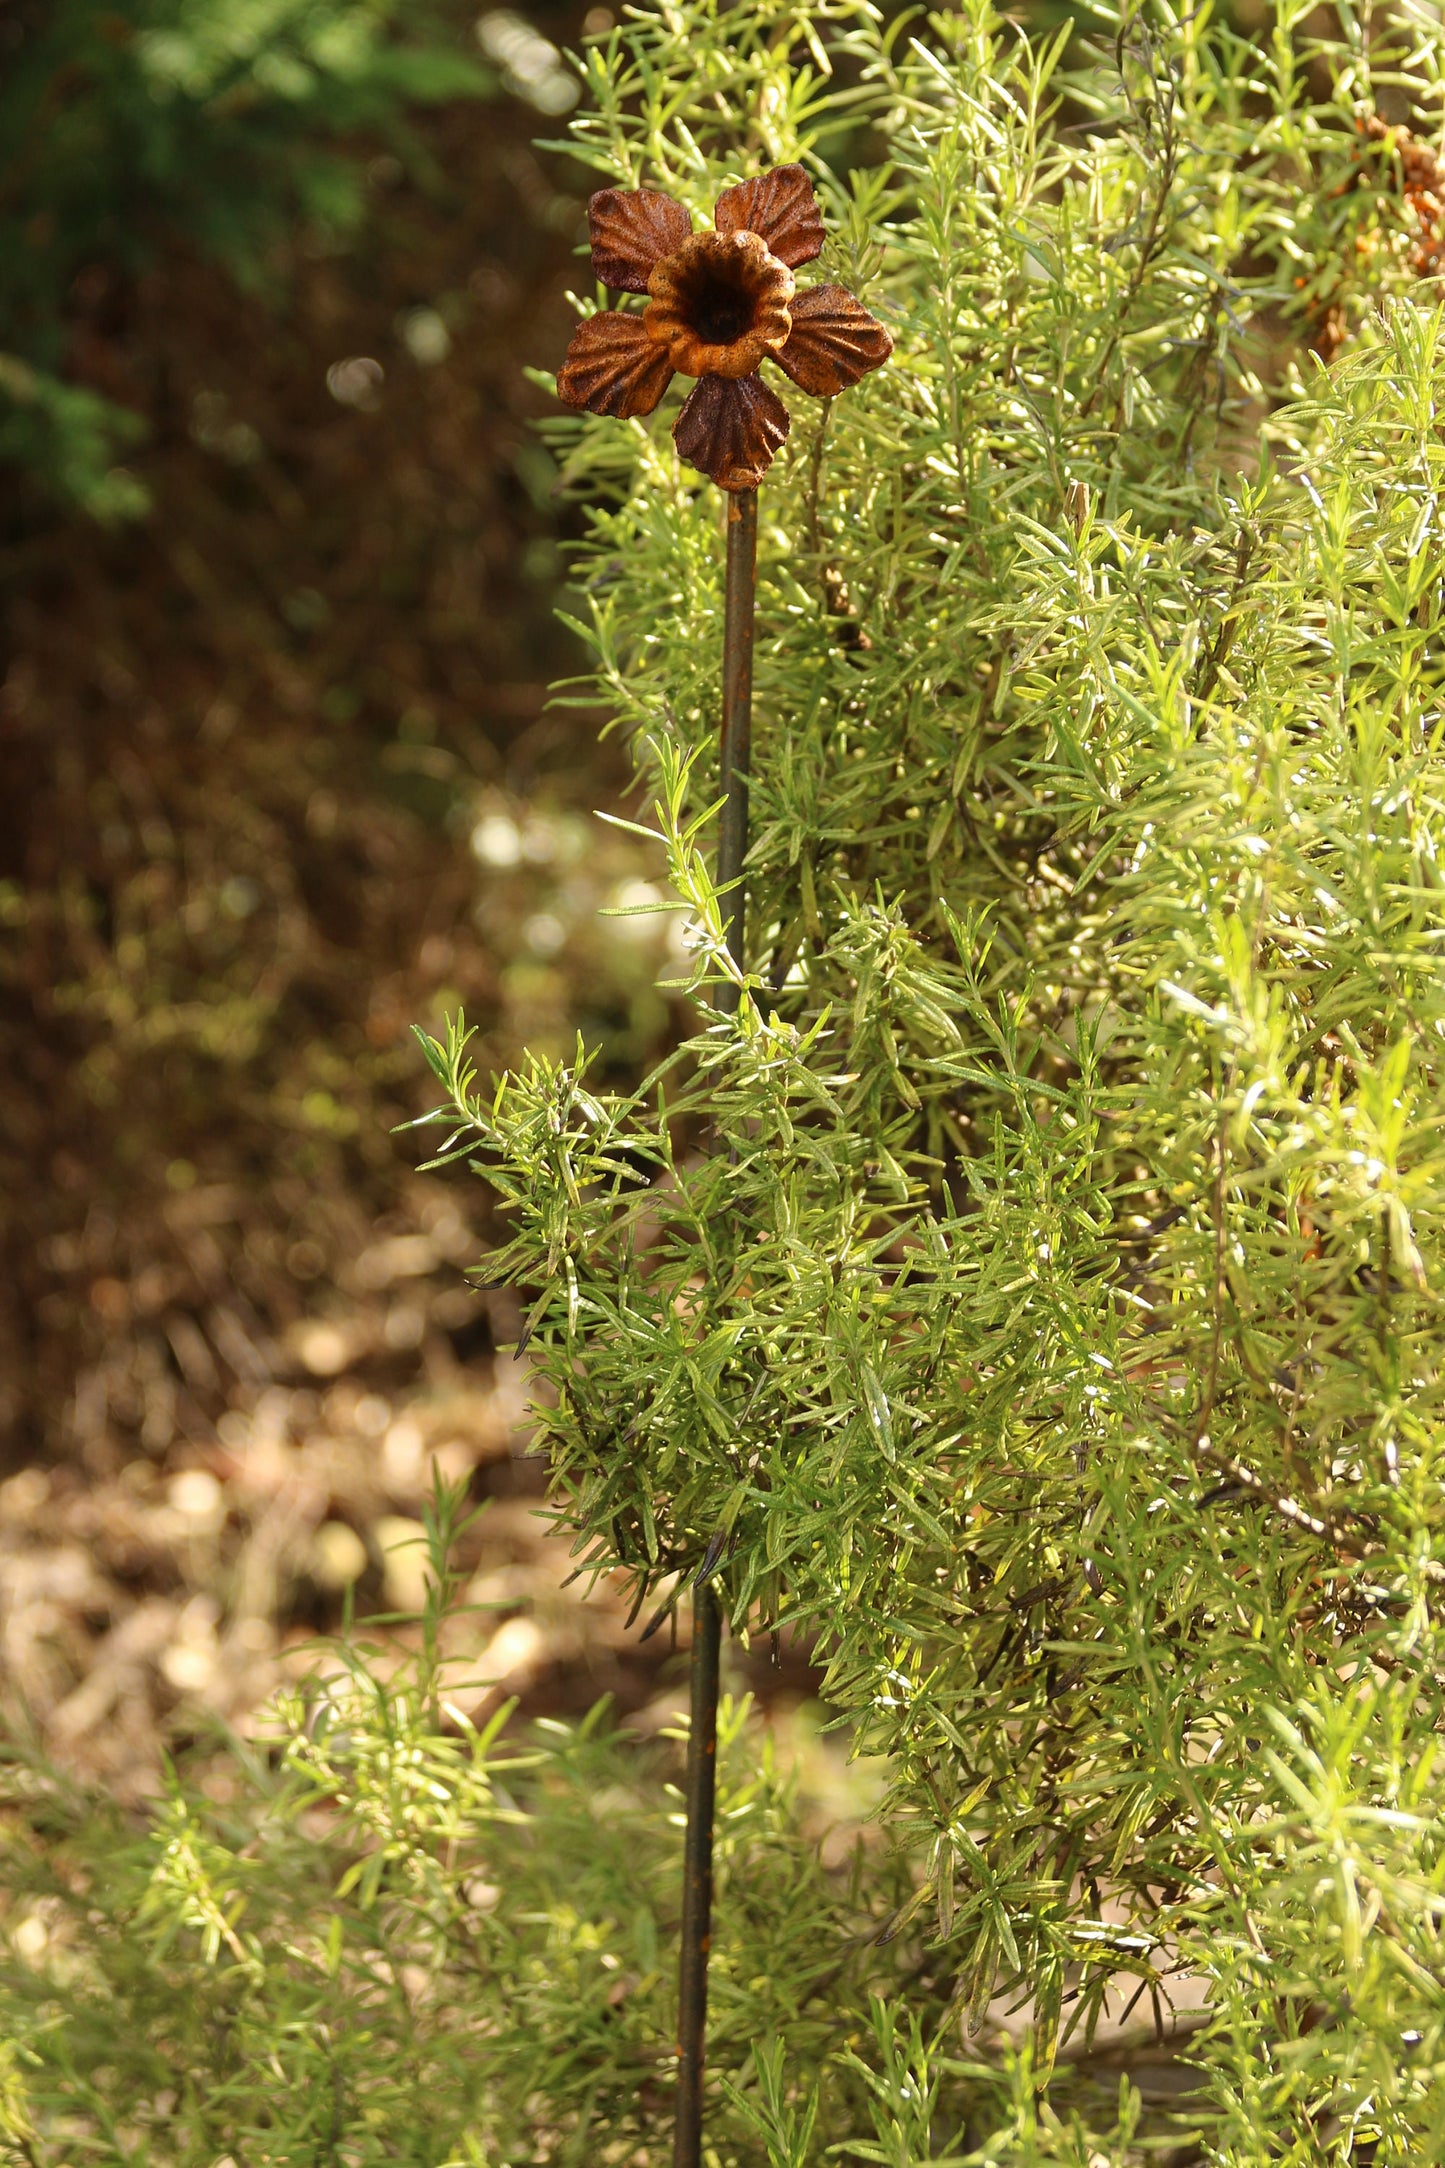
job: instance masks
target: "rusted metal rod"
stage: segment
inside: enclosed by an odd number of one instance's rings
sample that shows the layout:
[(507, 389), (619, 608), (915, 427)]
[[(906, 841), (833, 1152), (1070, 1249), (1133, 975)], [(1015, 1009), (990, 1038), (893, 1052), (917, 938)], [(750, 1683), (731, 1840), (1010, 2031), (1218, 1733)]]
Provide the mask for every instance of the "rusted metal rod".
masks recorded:
[[(726, 795), (720, 823), (716, 877), (718, 886), (728, 890), (725, 901), (728, 948), (740, 966), (744, 955), (745, 909), (742, 870), (747, 848), (748, 814), (748, 771), (751, 754), (751, 716), (756, 575), (757, 491), (728, 495), (721, 759), (721, 781)], [(737, 1012), (739, 989), (729, 981), (719, 991), (718, 1006), (725, 1015)]]
[[(673, 2168), (700, 2168), (712, 1897), (717, 1718), (722, 1612), (710, 1579), (694, 1584), (683, 1896), (679, 1980), (678, 2071)], [(757, 491), (728, 494), (721, 763), (725, 800), (720, 822), (716, 882), (724, 897), (728, 949), (740, 967), (744, 958), (745, 904), (742, 871), (747, 848), (757, 517)], [(729, 980), (719, 990), (717, 1006), (724, 1015), (736, 1013), (740, 989)]]
[(679, 1986), (678, 2069), (674, 2137), (674, 2168), (699, 2168), (701, 2153), (708, 1978), (713, 1870), (713, 1829), (716, 1767), (716, 1727), (721, 1641), (721, 1608), (711, 1583), (694, 1588), (691, 1666), (691, 1711), (686, 1786), (687, 1809)]

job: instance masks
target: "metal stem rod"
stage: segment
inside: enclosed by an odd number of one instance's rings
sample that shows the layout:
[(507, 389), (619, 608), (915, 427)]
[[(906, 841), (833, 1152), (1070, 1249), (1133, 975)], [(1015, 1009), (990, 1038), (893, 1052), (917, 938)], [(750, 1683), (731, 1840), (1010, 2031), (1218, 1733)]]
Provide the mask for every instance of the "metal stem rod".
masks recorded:
[[(721, 758), (721, 781), (726, 795), (720, 823), (716, 881), (729, 890), (725, 902), (728, 948), (740, 966), (744, 955), (745, 899), (741, 879), (748, 838), (748, 770), (750, 762), (757, 523), (757, 491), (747, 491), (728, 496)], [(720, 989), (718, 1007), (726, 1014), (735, 1014), (739, 999), (738, 987), (729, 982)]]
[[(712, 1895), (717, 1713), (721, 1638), (721, 1607), (710, 1581), (694, 1587), (683, 1899), (679, 1978), (678, 2067), (673, 2168), (700, 2168)], [(720, 822), (716, 880), (724, 895), (728, 949), (741, 966), (745, 939), (745, 896), (741, 878), (747, 847), (757, 520), (756, 491), (728, 495), (721, 764), (725, 801)], [(729, 1016), (737, 1011), (740, 990), (729, 981), (719, 991), (717, 1008)]]
[(674, 2168), (700, 2168), (713, 1867), (713, 1828), (716, 1764), (716, 1729), (721, 1637), (721, 1607), (710, 1582), (694, 1589), (690, 1686), (691, 1712), (686, 1783), (687, 1809), (679, 1982), (678, 2069), (674, 2137)]

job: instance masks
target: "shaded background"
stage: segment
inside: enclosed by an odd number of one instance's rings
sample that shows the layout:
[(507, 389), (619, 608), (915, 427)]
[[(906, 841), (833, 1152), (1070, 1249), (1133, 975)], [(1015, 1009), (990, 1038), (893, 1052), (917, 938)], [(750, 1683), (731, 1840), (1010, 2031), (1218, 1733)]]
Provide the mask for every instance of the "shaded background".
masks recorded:
[(479, 1700), (511, 1688), (533, 1709), (581, 1709), (607, 1688), (631, 1711), (672, 1706), (666, 1646), (640, 1651), (604, 1592), (586, 1605), (532, 1509), (543, 1483), (525, 1448), (526, 1367), (491, 1352), (517, 1332), (511, 1299), (477, 1293), (462, 1276), (486, 1242), (486, 1190), (461, 1174), (417, 1175), (425, 1139), (391, 1133), (431, 1098), (410, 1028), (464, 1002), (484, 1073), (529, 1046), (562, 1054), (581, 1031), (615, 1081), (636, 1074), (678, 1024), (655, 987), (670, 919), (600, 919), (599, 905), (646, 899), (646, 850), (590, 818), (621, 789), (622, 761), (586, 712), (547, 709), (547, 685), (582, 662), (554, 615), (574, 512), (558, 499), (525, 365), (555, 366), (567, 335), (587, 176), (564, 156), (535, 149), (577, 94), (560, 52), (580, 36), (583, 8), (537, 0), (526, 12), (307, 0), (250, 11), (229, 0), (0, 0), (0, 320), (0, 1196), (0, 1661), (11, 1712), (66, 1762), (136, 1791), (209, 1711), (239, 1722), (341, 1614), (416, 1600), (415, 1524), (433, 1461), (493, 1502), (470, 1537)]

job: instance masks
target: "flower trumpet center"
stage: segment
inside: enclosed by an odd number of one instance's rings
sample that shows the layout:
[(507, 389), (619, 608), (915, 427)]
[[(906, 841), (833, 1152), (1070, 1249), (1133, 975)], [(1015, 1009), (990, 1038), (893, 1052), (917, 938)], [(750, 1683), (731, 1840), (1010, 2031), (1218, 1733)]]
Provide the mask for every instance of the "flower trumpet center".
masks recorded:
[(698, 336), (707, 342), (729, 344), (736, 342), (751, 327), (755, 313), (755, 298), (742, 287), (724, 278), (709, 275), (700, 281), (688, 307), (692, 326)]
[(684, 375), (740, 379), (754, 372), (766, 354), (779, 352), (791, 333), (790, 303), (795, 283), (791, 270), (771, 253), (759, 235), (744, 232), (694, 234), (654, 267), (647, 284), (650, 298), (643, 318), (648, 337), (667, 348), (672, 367)]

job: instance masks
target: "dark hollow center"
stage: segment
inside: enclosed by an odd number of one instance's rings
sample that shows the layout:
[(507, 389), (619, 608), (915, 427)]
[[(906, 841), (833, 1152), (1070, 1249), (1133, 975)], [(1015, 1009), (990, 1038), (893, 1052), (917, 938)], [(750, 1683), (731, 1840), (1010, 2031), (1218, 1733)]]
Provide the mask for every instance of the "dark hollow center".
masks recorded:
[(699, 278), (688, 300), (687, 317), (696, 334), (709, 344), (728, 344), (742, 337), (752, 325), (757, 299), (739, 282), (709, 270)]

